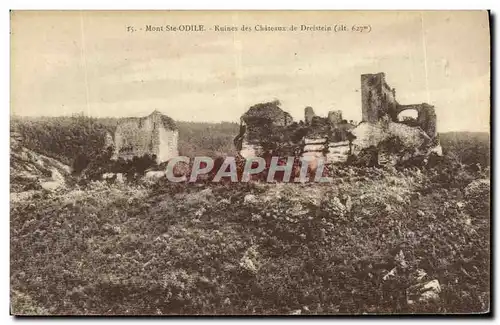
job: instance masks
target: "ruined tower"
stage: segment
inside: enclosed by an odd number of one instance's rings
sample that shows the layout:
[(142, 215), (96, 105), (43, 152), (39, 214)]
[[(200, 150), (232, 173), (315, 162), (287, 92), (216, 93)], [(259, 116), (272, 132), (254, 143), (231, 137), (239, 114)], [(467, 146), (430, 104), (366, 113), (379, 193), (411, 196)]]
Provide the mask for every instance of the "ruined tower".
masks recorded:
[(174, 121), (169, 117), (155, 110), (153, 113), (145, 117), (137, 118), (126, 118), (117, 126), (114, 137), (114, 143), (115, 149), (114, 154), (114, 158), (132, 159), (135, 156), (141, 157), (147, 154), (156, 156), (157, 163), (161, 163), (173, 157), (178, 156), (178, 132)]
[[(240, 132), (235, 139), (236, 147), (242, 157), (258, 156), (265, 152), (263, 148), (271, 142), (283, 152), (282, 148), (296, 147), (287, 151), (304, 156), (326, 157), (328, 163), (338, 163), (347, 162), (364, 165), (365, 155), (369, 158), (369, 164), (395, 163), (418, 156), (441, 152), (436, 127), (437, 120), (434, 106), (424, 103), (420, 104), (402, 105), (397, 102), (395, 89), (390, 87), (386, 82), (384, 73), (361, 75), (362, 122), (354, 124), (343, 119), (341, 110), (330, 111), (327, 117), (317, 116), (311, 107), (306, 107), (304, 113), (304, 122), (293, 123), (290, 115), (279, 108), (279, 101), (254, 105), (242, 116)], [(419, 115), (415, 118), (405, 118), (399, 114), (407, 110), (415, 110)]]
[(336, 110), (332, 111), (329, 111), (328, 116), (329, 122), (333, 124), (332, 125), (336, 126), (342, 123), (342, 111), (340, 110)]
[(398, 103), (395, 97), (395, 89), (390, 87), (386, 82), (384, 73), (379, 73), (375, 74), (365, 74), (361, 75), (362, 105), (362, 122), (376, 123), (380, 121), (384, 118), (393, 122), (400, 122), (397, 115), (406, 110), (415, 110), (418, 114), (416, 124), (432, 139), (437, 136), (436, 123), (437, 119), (434, 106), (430, 105), (426, 103), (418, 104), (402, 105)]
[(395, 91), (388, 86), (385, 80), (385, 73), (378, 73), (376, 74), (365, 74), (361, 75), (362, 119), (363, 122), (368, 122), (375, 123), (391, 111), (395, 110), (397, 103), (395, 97)]
[(309, 106), (305, 108), (304, 115), (304, 120), (306, 124), (311, 124), (312, 120), (315, 115), (314, 111), (312, 107)]

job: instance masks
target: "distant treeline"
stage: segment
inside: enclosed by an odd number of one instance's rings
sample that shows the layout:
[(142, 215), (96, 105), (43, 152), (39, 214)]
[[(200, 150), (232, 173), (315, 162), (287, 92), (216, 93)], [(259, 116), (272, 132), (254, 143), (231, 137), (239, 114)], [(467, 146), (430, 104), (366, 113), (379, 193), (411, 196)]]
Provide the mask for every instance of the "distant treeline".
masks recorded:
[[(11, 122), (11, 133), (16, 132), (21, 138), (24, 146), (35, 151), (58, 160), (71, 166), (77, 157), (86, 157), (89, 161), (100, 156), (105, 148), (105, 136), (108, 131), (112, 136), (120, 119), (116, 118), (94, 118), (81, 115), (75, 115), (66, 117), (12, 117)], [(211, 123), (183, 122), (176, 122), (179, 133), (179, 140), (178, 147), (180, 155), (189, 156), (201, 155), (215, 157), (227, 154), (232, 156), (236, 153), (233, 142), (234, 137), (239, 133), (239, 124), (229, 122)]]
[[(112, 135), (120, 119), (116, 118), (94, 118), (81, 115), (76, 115), (69, 117), (48, 117), (26, 118), (12, 117), (11, 122), (11, 132), (17, 132), (20, 136), (24, 146), (37, 152), (56, 159), (71, 166), (77, 158), (86, 157), (89, 161), (102, 156), (105, 145), (105, 136), (108, 131)], [(237, 154), (232, 140), (239, 132), (239, 124), (230, 122), (212, 123), (184, 122), (176, 122), (179, 132), (179, 154), (185, 156), (207, 156), (214, 157)], [(445, 154), (463, 164), (480, 164), (484, 166), (490, 165), (490, 137), (488, 133), (470, 132), (449, 132), (439, 134), (442, 147)]]
[(72, 115), (74, 116), (56, 117), (13, 117), (11, 120), (11, 135), (14, 131), (19, 134), (25, 147), (55, 159), (57, 159), (66, 164), (71, 165), (76, 157), (84, 155), (90, 159), (99, 155), (104, 148), (106, 131), (112, 133), (117, 124), (118, 120), (110, 118), (94, 118), (81, 115)]
[(212, 123), (186, 122), (177, 122), (179, 133), (179, 154), (185, 156), (191, 157), (198, 156), (205, 156), (216, 157), (226, 155), (234, 155), (237, 153), (233, 141), (235, 137), (239, 132), (239, 124), (230, 122)]
[(447, 156), (465, 165), (479, 164), (482, 166), (490, 166), (490, 134), (483, 132), (448, 132), (439, 134), (440, 142), (443, 149), (443, 153)]

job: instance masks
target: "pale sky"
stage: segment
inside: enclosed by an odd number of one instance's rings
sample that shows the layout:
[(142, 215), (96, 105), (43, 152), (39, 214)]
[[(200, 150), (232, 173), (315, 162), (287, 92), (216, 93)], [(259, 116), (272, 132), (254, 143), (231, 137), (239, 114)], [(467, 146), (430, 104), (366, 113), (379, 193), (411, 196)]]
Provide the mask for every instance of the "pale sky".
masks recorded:
[[(325, 116), (329, 110), (343, 110), (344, 118), (361, 121), (360, 74), (385, 72), (388, 84), (395, 88), (398, 101), (402, 104), (430, 103), (435, 106), (438, 119), (438, 131), (489, 131), (490, 89), (490, 57), (488, 16), (486, 11), (384, 12), (313, 12), (89, 12), (18, 12), (11, 13), (11, 113), (25, 116), (56, 116), (83, 112), (91, 116), (104, 117), (144, 116), (156, 109), (179, 121), (236, 121), (252, 104), (278, 99), (295, 120), (303, 119), (304, 108), (311, 105), (317, 114)], [(371, 25), (371, 33), (297, 32), (217, 32), (209, 29), (217, 25), (233, 25), (239, 27), (244, 24), (252, 28), (258, 24), (272, 26), (343, 24), (351, 28), (353, 24)], [(206, 32), (127, 32), (127, 26), (144, 29), (146, 25), (164, 25), (205, 24)]]

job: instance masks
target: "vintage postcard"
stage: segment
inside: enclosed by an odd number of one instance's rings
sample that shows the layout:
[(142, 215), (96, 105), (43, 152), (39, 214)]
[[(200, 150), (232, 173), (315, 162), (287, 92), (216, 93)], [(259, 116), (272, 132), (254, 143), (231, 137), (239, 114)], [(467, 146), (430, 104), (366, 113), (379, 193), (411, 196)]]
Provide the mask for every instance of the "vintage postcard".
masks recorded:
[(11, 11), (10, 228), (10, 305), (12, 315), (316, 315), (489, 314), (491, 309), (490, 152), (490, 19), (488, 11)]

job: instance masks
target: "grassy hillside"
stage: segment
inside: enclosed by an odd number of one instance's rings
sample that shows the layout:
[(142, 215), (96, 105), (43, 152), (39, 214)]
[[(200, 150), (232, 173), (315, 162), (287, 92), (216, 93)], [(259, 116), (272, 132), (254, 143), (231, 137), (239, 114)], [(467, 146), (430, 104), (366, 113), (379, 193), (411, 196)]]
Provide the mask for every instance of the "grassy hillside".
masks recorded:
[[(108, 184), (104, 182), (92, 182), (84, 186), (72, 185), (55, 192), (35, 190), (25, 200), (20, 196), (11, 201), (10, 229), (11, 241), (11, 312), (19, 314), (333, 314), (434, 312), (439, 313), (487, 312), (490, 307), (490, 230), (489, 135), (458, 133), (440, 135), (446, 157), (424, 168), (367, 168), (343, 167), (331, 169), (334, 184), (175, 184), (163, 182), (152, 184)], [(82, 118), (78, 124), (63, 124), (45, 120), (34, 122), (37, 126), (20, 128), (29, 146), (70, 159), (82, 135), (92, 129), (89, 148), (98, 148), (98, 134), (113, 126), (114, 121), (89, 121)], [(215, 124), (185, 123), (179, 122), (181, 154), (190, 155), (229, 153), (238, 125), (229, 123)], [(424, 293), (421, 286), (438, 282), (440, 290)], [(48, 145), (50, 139), (61, 139), (64, 134), (66, 146)], [(46, 129), (43, 123), (56, 126)]]
[[(160, 183), (150, 187), (93, 183), (83, 191), (76, 188), (60, 194), (43, 192), (26, 201), (14, 202), (11, 206), (11, 292), (13, 313), (58, 314), (279, 314), (297, 313), (308, 314), (420, 312), (486, 312), (489, 308), (490, 223), (489, 214), (489, 183), (487, 171), (472, 173), (464, 171), (453, 173), (453, 182), (449, 181), (448, 169), (437, 167), (429, 170), (363, 169), (351, 168), (334, 170), (335, 184), (283, 184), (189, 185)], [(436, 279), (442, 288), (435, 300), (421, 301), (418, 285)]]
[(454, 158), (458, 161), (464, 164), (474, 164), (478, 163), (483, 166), (488, 166), (490, 163), (490, 136), (488, 133), (480, 132), (449, 132), (439, 134), (440, 139), (444, 154), (455, 157)]

